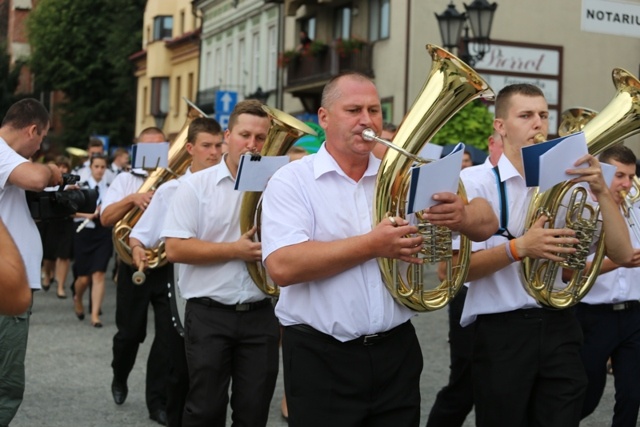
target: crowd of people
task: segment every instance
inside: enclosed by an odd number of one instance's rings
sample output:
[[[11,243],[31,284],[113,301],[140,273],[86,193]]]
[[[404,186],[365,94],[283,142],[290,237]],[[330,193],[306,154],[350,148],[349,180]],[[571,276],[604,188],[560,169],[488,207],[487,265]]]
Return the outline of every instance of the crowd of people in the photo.
[[[377,224],[371,224],[376,178],[386,147],[361,136],[366,128],[391,141],[397,128],[383,121],[378,91],[371,78],[350,71],[330,79],[323,91],[317,118],[327,137],[316,155],[291,151],[291,161],[272,176],[262,196],[261,226],[242,232],[240,227],[243,193],[234,189],[243,154],[257,155],[265,144],[272,121],[258,100],[244,100],[235,105],[226,130],[210,117],[192,120],[184,147],[192,159],[186,174],[148,191],[140,191],[149,171],[127,168],[123,151],[108,165],[101,141],[89,141],[87,163],[80,171],[82,186],[98,192],[97,210],[38,229],[29,212],[24,192],[58,188],[70,166],[67,158],[43,165],[26,160],[37,151],[49,128],[49,115],[38,101],[26,99],[11,107],[0,127],[0,271],[4,278],[0,311],[0,425],[9,425],[22,399],[31,292],[57,283],[57,297],[66,298],[65,281],[73,258],[73,311],[80,321],[85,315],[83,296],[89,290],[91,324],[99,329],[107,266],[113,252],[112,227],[132,211],[140,213],[127,240],[132,262],[117,260],[116,332],[113,343],[111,394],[116,405],[122,405],[128,397],[128,379],[146,335],[148,307],[153,306],[155,332],[146,368],[146,404],[150,420],[169,426],[225,425],[229,406],[234,425],[266,426],[282,355],[285,395],[281,409],[291,426],[419,426],[423,356],[411,318],[417,314],[395,300],[386,287],[376,259],[392,258],[414,265],[422,264],[423,238],[414,222],[392,213]],[[423,218],[473,240],[466,284],[449,306],[451,376],[431,407],[427,426],[461,426],[474,407],[477,426],[576,426],[594,410],[602,396],[609,358],[615,378],[614,426],[635,426],[640,408],[640,318],[640,291],[633,286],[633,275],[640,262],[640,242],[623,214],[633,208],[624,201],[635,177],[636,155],[622,144],[607,148],[599,157],[584,155],[567,172],[598,207],[606,256],[592,290],[575,308],[551,309],[530,296],[519,266],[524,257],[559,262],[576,251],[577,233],[562,223],[547,228],[545,215],[531,225],[525,224],[533,190],[525,185],[522,149],[549,135],[549,108],[541,90],[532,84],[511,84],[502,89],[496,98],[494,128],[487,130],[489,154],[484,164],[464,167],[460,176],[468,195],[466,200],[454,193],[436,193],[437,204],[423,212]],[[247,263],[261,262],[280,291],[277,301],[262,292],[249,273]],[[186,304],[181,335],[173,324],[166,282],[175,281]],[[168,140],[160,128],[146,128],[138,135],[137,144],[153,144]],[[158,268],[148,268],[154,250],[164,245],[168,263]],[[558,287],[573,274],[565,270],[550,278]],[[611,183],[605,181],[601,163],[616,168]],[[145,271],[143,284],[133,282],[134,273]],[[49,234],[54,240],[64,244],[48,245]]]

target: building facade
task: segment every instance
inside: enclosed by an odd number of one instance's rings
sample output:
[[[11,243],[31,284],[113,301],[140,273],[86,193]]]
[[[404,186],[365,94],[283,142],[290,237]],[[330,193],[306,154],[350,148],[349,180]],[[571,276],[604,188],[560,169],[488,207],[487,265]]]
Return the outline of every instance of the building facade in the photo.
[[[135,63],[137,83],[136,134],[146,127],[155,126],[161,128],[170,140],[178,133],[186,121],[189,105],[184,99],[194,102],[198,91],[198,73],[200,41],[200,18],[192,7],[190,0],[165,1],[161,0],[149,0],[145,8],[142,46],[142,50],[129,57]]]

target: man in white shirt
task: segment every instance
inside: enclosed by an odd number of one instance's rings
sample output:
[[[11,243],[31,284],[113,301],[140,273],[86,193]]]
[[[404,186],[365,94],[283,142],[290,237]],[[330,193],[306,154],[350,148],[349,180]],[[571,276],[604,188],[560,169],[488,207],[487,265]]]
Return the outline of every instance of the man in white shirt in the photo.
[[[221,126],[212,118],[201,117],[195,119],[190,123],[187,138],[186,149],[192,158],[191,165],[183,176],[165,183],[157,189],[148,207],[133,228],[129,237],[129,245],[132,250],[133,262],[138,268],[143,264],[146,270],[148,266],[147,248],[157,248],[160,243],[162,228],[172,198],[182,179],[219,163],[222,155],[223,136]],[[188,373],[185,356],[184,340],[175,328],[171,328],[168,332],[170,364],[167,385],[167,402],[166,406],[167,424],[172,427],[178,427],[182,425],[182,416],[187,392],[189,388]]]
[[[604,391],[607,378],[606,365],[610,357],[613,370],[615,389],[615,404],[611,427],[636,427],[640,403],[640,290],[637,275],[640,271],[640,241],[637,234],[628,229],[635,251],[632,261],[623,265],[616,264],[607,257],[603,261],[599,275],[590,291],[577,306],[577,316],[584,334],[584,343],[581,353],[588,380],[588,384],[582,412],[583,419],[591,414],[596,408]],[[620,144],[604,151],[599,157],[600,162],[611,164],[617,168],[610,187],[613,197],[620,206],[624,203],[622,191],[629,193],[636,173],[636,155],[628,148]],[[637,219],[640,213],[636,207],[632,207]],[[640,224],[634,224],[636,232]]]
[[[230,402],[234,424],[258,427],[266,425],[278,371],[279,353],[279,329],[270,298],[255,285],[248,272],[246,262],[255,262],[261,260],[261,243],[252,241],[256,228],[242,234],[240,230],[240,208],[244,192],[234,190],[241,155],[248,153],[259,153],[265,142],[270,126],[269,117],[258,100],[245,100],[237,104],[230,116],[228,128],[224,135],[229,149],[219,164],[183,179],[172,199],[162,232],[166,239],[166,250],[169,261],[181,263],[179,285],[183,297],[187,299],[185,314],[185,344],[190,386],[184,410],[183,426],[225,426],[230,381],[232,393]]]
[[[132,282],[133,267],[119,260],[117,282],[116,323],[118,330],[113,339],[113,357],[112,366],[114,375],[111,387],[114,402],[119,405],[125,402],[128,392],[127,379],[134,365],[139,345],[146,337],[148,306],[153,304],[155,333],[147,363],[145,396],[150,418],[160,423],[166,423],[166,394],[169,362],[167,337],[172,327],[170,320],[170,310],[166,287],[167,267],[148,272],[147,279],[141,287]],[[154,191],[138,192],[148,175],[146,171],[141,169],[135,169],[131,171],[118,174],[103,197],[100,219],[103,226],[113,226],[131,210],[137,208],[144,212],[152,199]],[[166,138],[160,129],[152,127],[143,130],[138,137],[138,143],[154,143],[165,142]]]
[[[467,416],[473,408],[473,390],[472,363],[473,345],[475,333],[475,323],[464,327],[459,324],[466,298],[468,283],[465,283],[453,300],[448,304],[449,330],[450,364],[449,383],[439,391],[429,414],[426,427],[459,427],[463,425]],[[489,154],[484,163],[473,167],[478,168],[495,168],[503,151],[501,135],[495,132],[487,138]],[[480,250],[485,248],[486,242],[472,242],[472,251]],[[440,281],[445,279],[445,271],[442,263],[439,267]],[[455,240],[453,245],[456,250],[459,246],[459,241]],[[502,238],[493,235],[489,240]]]
[[[32,163],[28,159],[36,153],[48,132],[50,124],[49,114],[43,105],[35,99],[28,98],[17,102],[10,107],[5,116],[0,127],[0,218],[5,224],[17,246],[26,266],[27,279],[32,290],[41,290],[40,268],[43,254],[42,242],[26,201],[25,190],[40,191],[49,186],[62,184],[62,175],[55,164],[42,164]],[[25,385],[25,361],[30,310],[16,316],[0,316],[0,388],[0,425],[5,426],[10,424],[22,401]]]
[[[421,351],[413,326],[409,320],[415,313],[395,301],[384,285],[376,258],[383,257],[414,263],[422,262],[414,256],[421,250],[422,236],[414,237],[418,230],[401,217],[390,218],[372,225],[374,187],[380,162],[372,153],[375,142],[363,140],[362,131],[369,127],[379,134],[382,128],[382,111],[378,92],[370,78],[358,73],[345,73],[334,78],[325,86],[318,115],[320,124],[326,133],[326,140],[317,154],[307,156],[280,169],[271,179],[264,194],[262,224],[263,258],[269,274],[282,291],[275,311],[283,326],[283,365],[290,426],[358,425],[363,426],[418,426],[420,418],[420,400],[419,381],[423,363]],[[424,214],[429,221],[465,233],[471,232],[479,241],[488,237],[497,229],[497,220],[486,202],[479,199],[465,205],[456,194],[438,193],[439,203]]]
[[[493,238],[486,242],[487,248],[472,253],[468,277],[469,286],[461,321],[463,327],[476,321],[476,330],[472,368],[476,422],[479,427],[520,426],[571,427],[578,426],[586,382],[586,378],[579,354],[583,334],[572,310],[553,310],[540,307],[524,288],[519,262],[523,257],[540,258],[561,262],[562,256],[575,252],[575,232],[567,228],[543,228],[547,217],[542,217],[524,233],[525,219],[534,189],[525,187],[521,147],[533,144],[539,136],[547,137],[549,111],[543,92],[538,87],[528,84],[513,84],[502,89],[496,99],[494,129],[502,136],[504,152],[497,164],[498,179],[492,169],[467,168],[460,174],[470,199],[481,197],[489,201],[498,217],[506,216],[503,239]],[[605,242],[609,256],[620,262],[629,262],[633,252],[623,218],[604,181],[598,160],[589,154],[576,161],[575,166],[586,163],[588,167],[568,169],[567,174],[576,175],[573,182],[586,182],[599,200],[605,229]],[[561,286],[561,278],[559,274],[555,280]]]

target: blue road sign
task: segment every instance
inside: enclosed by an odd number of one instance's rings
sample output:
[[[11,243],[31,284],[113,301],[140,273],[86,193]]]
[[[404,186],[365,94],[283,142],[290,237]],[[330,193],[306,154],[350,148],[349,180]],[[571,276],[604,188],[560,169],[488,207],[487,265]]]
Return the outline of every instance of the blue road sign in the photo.
[[[236,104],[238,99],[238,93],[233,91],[217,91],[215,99],[215,118],[219,123],[223,129],[227,129],[230,115]]]

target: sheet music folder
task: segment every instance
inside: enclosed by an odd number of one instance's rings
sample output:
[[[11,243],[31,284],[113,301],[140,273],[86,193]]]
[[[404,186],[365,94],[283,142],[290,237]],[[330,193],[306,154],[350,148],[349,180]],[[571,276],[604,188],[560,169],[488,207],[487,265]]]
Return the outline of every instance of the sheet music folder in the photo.
[[[446,192],[457,193],[458,184],[465,144],[460,142],[448,155],[440,159],[411,169],[411,178],[407,208],[407,213],[413,213],[430,207],[439,203],[432,198],[435,193]]]
[[[289,156],[264,156],[245,154],[240,159],[234,190],[259,192],[264,191],[269,180],[274,173],[281,167],[289,162]]]

